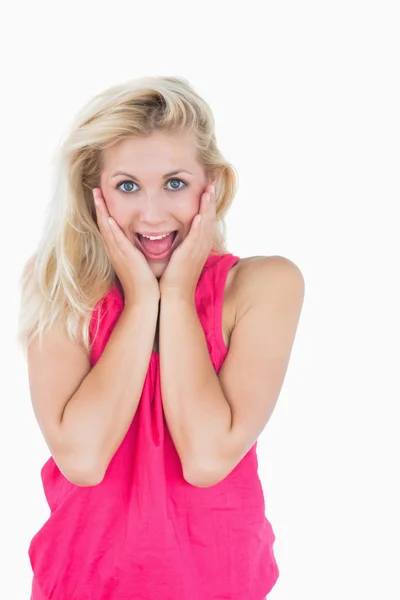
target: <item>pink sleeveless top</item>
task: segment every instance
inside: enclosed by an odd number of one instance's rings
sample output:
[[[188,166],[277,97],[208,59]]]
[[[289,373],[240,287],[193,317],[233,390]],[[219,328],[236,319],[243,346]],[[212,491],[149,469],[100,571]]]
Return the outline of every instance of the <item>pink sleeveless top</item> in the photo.
[[[187,483],[183,477],[181,463],[170,436],[163,413],[160,379],[159,355],[153,351],[138,407],[126,436],[112,458],[102,482],[96,486],[84,487],[74,485],[63,476],[51,456],[40,470],[44,491],[51,512],[49,518],[31,540],[28,553],[34,575],[31,600],[262,600],[276,583],[279,573],[273,550],[275,535],[266,515],[262,486],[258,475],[257,442],[227,477],[213,487],[199,488]],[[222,309],[225,283],[229,269],[239,261],[239,257],[229,254],[208,256],[198,282],[195,297],[197,312],[206,337],[211,361],[218,375],[227,353],[222,333]],[[92,366],[98,361],[123,308],[123,297],[116,283],[95,308],[90,327],[91,341],[95,330],[97,315],[101,319],[90,357]]]

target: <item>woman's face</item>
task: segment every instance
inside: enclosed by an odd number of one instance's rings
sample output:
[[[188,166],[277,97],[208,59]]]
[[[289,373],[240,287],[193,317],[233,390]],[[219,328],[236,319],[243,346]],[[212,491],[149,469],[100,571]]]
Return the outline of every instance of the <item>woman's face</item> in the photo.
[[[203,166],[196,161],[194,140],[189,132],[180,135],[156,132],[145,138],[132,138],[124,140],[113,147],[104,150],[104,167],[100,181],[100,186],[109,211],[130,241],[141,251],[136,234],[158,232],[163,233],[177,230],[174,248],[181,243],[188,234],[194,216],[199,212],[201,196],[208,184]],[[162,260],[146,258],[155,276],[160,278],[168,263],[170,256]],[[167,177],[164,175],[176,171],[180,171]]]

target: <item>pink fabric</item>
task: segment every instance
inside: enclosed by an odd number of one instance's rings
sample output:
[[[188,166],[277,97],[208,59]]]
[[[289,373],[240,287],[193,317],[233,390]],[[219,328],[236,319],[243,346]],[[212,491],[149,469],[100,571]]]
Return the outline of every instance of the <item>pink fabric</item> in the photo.
[[[257,441],[243,459],[225,479],[210,488],[197,488],[184,480],[180,461],[164,419],[160,383],[159,355],[153,352],[138,408],[126,435],[111,461],[103,480],[98,486],[86,487],[75,486],[64,477],[51,456],[41,469],[44,492],[51,511],[49,518],[31,540],[28,552],[34,576],[31,600],[262,600],[275,584],[280,574],[273,552],[274,532],[266,517],[263,491],[258,474]],[[196,307],[206,338],[211,360],[218,374],[227,353],[222,334],[221,322],[224,287],[228,271],[240,258],[231,254],[215,255],[209,254],[196,289]],[[117,283],[95,308],[89,332],[93,340],[96,316],[101,319],[91,354],[92,367],[98,361],[123,308],[123,299]]]

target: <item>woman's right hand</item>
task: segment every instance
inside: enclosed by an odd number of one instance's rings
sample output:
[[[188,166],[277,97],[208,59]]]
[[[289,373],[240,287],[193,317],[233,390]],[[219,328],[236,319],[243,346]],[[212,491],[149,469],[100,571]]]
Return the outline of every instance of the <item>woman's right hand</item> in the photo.
[[[97,222],[112,264],[124,290],[125,306],[129,305],[146,304],[150,299],[160,300],[160,290],[158,281],[151,269],[145,257],[125,235],[115,220],[110,226],[108,221],[110,215],[100,188],[93,188],[93,198],[99,202],[97,206],[95,201]]]

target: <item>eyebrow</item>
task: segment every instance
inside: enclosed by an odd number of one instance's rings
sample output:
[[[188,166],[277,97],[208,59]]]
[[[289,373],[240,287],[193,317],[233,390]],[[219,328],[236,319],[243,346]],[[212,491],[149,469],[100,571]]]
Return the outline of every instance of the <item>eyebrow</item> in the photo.
[[[117,171],[111,175],[111,179],[116,177],[119,176],[124,176],[129,177],[132,179],[139,181],[139,178],[138,178],[132,174],[120,171]],[[165,178],[178,174],[182,172],[185,172],[190,174],[193,175],[192,173],[184,169],[182,169],[178,168],[178,169],[171,172],[167,173],[162,177]]]

